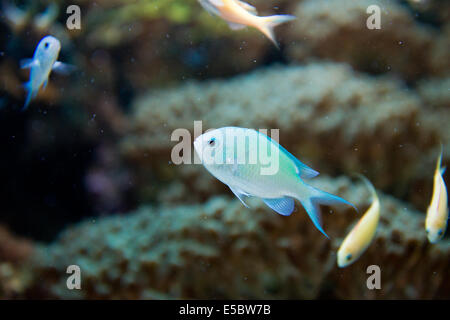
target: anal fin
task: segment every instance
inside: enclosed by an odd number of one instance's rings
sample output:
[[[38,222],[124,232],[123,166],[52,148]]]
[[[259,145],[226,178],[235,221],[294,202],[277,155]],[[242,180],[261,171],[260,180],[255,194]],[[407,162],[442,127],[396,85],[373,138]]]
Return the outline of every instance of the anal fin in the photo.
[[[240,30],[246,28],[247,26],[240,24],[229,22],[227,22],[229,26],[232,30]]]
[[[276,199],[262,199],[265,203],[265,204],[278,213],[285,216],[289,216],[293,211],[295,206],[294,201],[292,198],[278,198]]]

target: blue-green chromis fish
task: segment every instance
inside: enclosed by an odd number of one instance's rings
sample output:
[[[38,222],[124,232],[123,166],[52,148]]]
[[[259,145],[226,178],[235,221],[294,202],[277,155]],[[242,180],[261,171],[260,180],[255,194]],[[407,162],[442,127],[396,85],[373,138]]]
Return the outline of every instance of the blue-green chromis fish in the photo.
[[[194,147],[198,156],[207,170],[218,179],[229,187],[246,207],[244,197],[259,197],[271,208],[278,213],[287,217],[294,211],[294,199],[299,200],[317,228],[328,238],[322,227],[319,204],[324,204],[328,205],[341,203],[355,207],[346,200],[313,187],[303,181],[317,176],[318,172],[308,167],[297,159],[274,140],[263,133],[250,129],[235,127],[225,127],[208,131],[194,140]]]
[[[30,78],[28,82],[24,84],[25,89],[27,93],[26,101],[22,110],[26,109],[31,101],[38,93],[41,87],[46,88],[49,76],[52,70],[65,74],[71,72],[74,68],[73,66],[57,61],[57,60],[61,47],[60,41],[56,38],[52,36],[46,36],[39,42],[32,59],[25,59],[21,61],[21,68],[30,68]]]

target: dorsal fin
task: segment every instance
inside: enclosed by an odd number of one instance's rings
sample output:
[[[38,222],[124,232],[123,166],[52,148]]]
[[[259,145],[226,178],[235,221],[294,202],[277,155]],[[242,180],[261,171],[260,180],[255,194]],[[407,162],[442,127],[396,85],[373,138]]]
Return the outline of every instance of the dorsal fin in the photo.
[[[266,204],[268,206],[275,211],[280,214],[286,216],[288,216],[293,212],[294,208],[294,201],[292,198],[284,197],[286,198],[270,199],[262,199]]]
[[[224,5],[223,1],[221,0],[208,0],[209,2],[215,6],[216,6],[220,7]]]
[[[299,160],[282,146],[276,141],[272,139],[268,136],[266,134],[266,137],[276,145],[293,161],[297,169],[297,172],[300,177],[303,178],[309,179],[314,177],[318,175],[320,173],[303,163]],[[264,133],[258,132],[262,135]]]

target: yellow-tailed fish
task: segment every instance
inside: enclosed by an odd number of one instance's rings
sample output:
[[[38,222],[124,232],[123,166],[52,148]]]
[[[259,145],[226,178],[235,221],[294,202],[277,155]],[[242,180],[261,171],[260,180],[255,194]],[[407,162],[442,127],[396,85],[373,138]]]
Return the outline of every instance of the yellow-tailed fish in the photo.
[[[70,73],[74,68],[73,66],[57,61],[57,60],[61,47],[60,41],[56,38],[52,36],[45,36],[39,43],[35,51],[32,59],[25,59],[21,61],[21,68],[30,68],[30,79],[24,86],[27,92],[27,97],[24,105],[23,110],[27,108],[31,100],[35,97],[42,86],[45,88],[51,71],[54,70],[61,73]]]
[[[445,233],[449,216],[447,200],[448,195],[447,194],[446,186],[442,176],[445,172],[445,168],[441,168],[442,154],[442,150],[437,162],[434,177],[434,183],[432,200],[427,210],[427,214],[425,224],[426,231],[429,242],[435,243],[443,237]]]
[[[276,15],[263,17],[257,16],[257,12],[256,8],[245,2],[237,0],[199,0],[200,4],[209,12],[220,17],[226,21],[232,30],[238,30],[248,26],[256,28],[262,32],[278,47],[273,30],[275,26],[295,19],[295,17],[291,15]]]
[[[375,236],[379,220],[380,210],[380,204],[379,199],[373,186],[368,179],[362,176],[361,177],[364,181],[370,190],[372,195],[372,204],[363,216],[352,229],[346,237],[340,247],[337,253],[337,265],[342,268],[354,263],[364,252],[368,248]]]
[[[220,129],[210,130],[195,139],[194,147],[205,168],[222,183],[226,184],[242,203],[247,206],[243,198],[251,196],[261,198],[271,209],[284,216],[288,216],[294,211],[294,199],[299,200],[315,225],[324,235],[328,237],[322,228],[318,204],[344,204],[355,207],[350,203],[339,197],[312,187],[303,180],[314,177],[319,173],[301,162],[276,142],[263,133],[256,130],[236,127],[225,127]]]

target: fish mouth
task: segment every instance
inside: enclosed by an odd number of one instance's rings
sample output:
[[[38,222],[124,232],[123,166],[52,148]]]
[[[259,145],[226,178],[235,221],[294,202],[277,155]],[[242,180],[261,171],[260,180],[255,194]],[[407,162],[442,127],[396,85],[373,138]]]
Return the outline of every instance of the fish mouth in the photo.
[[[201,136],[200,136],[196,138],[193,143],[194,147],[194,149],[200,159],[201,159],[202,151],[202,140]]]

